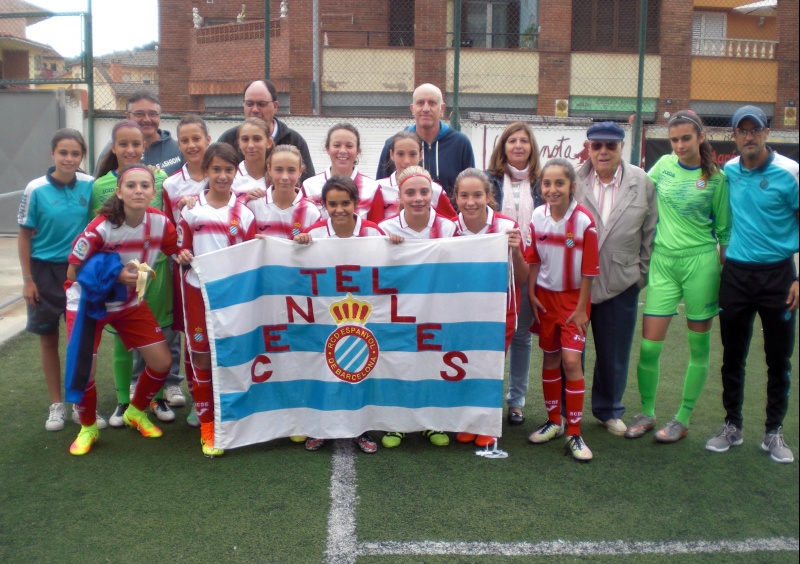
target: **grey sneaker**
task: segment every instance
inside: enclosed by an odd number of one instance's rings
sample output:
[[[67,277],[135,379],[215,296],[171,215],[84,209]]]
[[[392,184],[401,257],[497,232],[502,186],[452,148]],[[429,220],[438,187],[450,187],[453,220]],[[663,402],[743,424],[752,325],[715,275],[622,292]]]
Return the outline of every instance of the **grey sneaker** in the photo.
[[[661,429],[655,433],[654,437],[658,442],[667,443],[674,443],[685,437],[688,433],[688,428],[684,425],[675,419],[673,419]]]
[[[164,389],[164,397],[170,407],[181,407],[185,406],[186,402],[186,398],[182,392],[180,386],[176,385],[167,385]]]
[[[716,434],[706,442],[706,449],[713,452],[723,453],[729,450],[730,446],[740,446],[743,442],[743,430],[735,425],[726,422]]]
[[[656,421],[654,417],[648,416],[644,414],[638,414],[624,433],[625,438],[639,438],[649,432],[654,430]]]
[[[786,446],[781,430],[783,428],[779,428],[774,431],[765,433],[761,447],[763,451],[769,452],[772,460],[779,463],[792,463],[794,459],[792,451]]]

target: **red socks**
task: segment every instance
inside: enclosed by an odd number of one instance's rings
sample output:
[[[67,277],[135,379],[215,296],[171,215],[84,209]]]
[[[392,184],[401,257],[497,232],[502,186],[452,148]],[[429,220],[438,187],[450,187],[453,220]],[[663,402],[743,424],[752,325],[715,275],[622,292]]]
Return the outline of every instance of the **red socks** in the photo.
[[[548,415],[549,420],[557,425],[561,425],[561,398],[562,380],[560,368],[554,369],[542,369],[542,376],[543,395]]]
[[[192,392],[196,407],[197,414],[201,424],[212,423],[214,419],[213,402],[213,390],[211,381],[212,373],[210,370],[202,370],[194,367],[194,384],[192,387]]]
[[[96,420],[97,398],[95,383],[95,379],[91,379],[87,385],[80,403],[75,405],[80,418],[81,425],[87,427],[95,424]]]
[[[568,424],[566,434],[569,435],[580,435],[580,430],[585,391],[585,381],[582,377],[580,380],[566,380],[566,407]]]
[[[134,395],[131,399],[130,403],[136,408],[142,411],[146,410],[152,400],[164,384],[169,371],[159,372],[154,371],[151,367],[147,366],[139,378]]]

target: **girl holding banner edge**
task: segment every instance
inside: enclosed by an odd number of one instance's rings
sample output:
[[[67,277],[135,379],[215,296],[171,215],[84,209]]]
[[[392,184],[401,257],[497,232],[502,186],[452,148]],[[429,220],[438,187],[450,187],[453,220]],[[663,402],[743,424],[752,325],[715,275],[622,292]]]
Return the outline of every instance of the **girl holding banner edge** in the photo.
[[[348,176],[335,174],[329,177],[321,189],[321,201],[328,215],[328,219],[321,219],[298,235],[294,237],[294,241],[301,244],[309,244],[315,239],[381,236],[386,235],[379,226],[372,222],[361,218],[356,212],[359,201],[358,189],[353,179]],[[364,453],[370,454],[377,452],[377,444],[367,432],[353,439]],[[305,443],[305,449],[309,451],[317,451],[324,445],[325,439],[320,438],[308,437]]]
[[[255,238],[255,219],[251,211],[238,200],[231,186],[237,171],[238,157],[234,149],[225,143],[214,143],[207,148],[203,160],[202,169],[208,180],[208,186],[199,196],[198,202],[191,209],[187,206],[182,210],[178,231],[179,246],[193,257],[235,245]],[[205,307],[197,274],[188,268],[183,275],[184,317],[194,379],[191,388],[198,417],[200,421],[202,453],[209,458],[223,455],[224,451],[214,445],[214,414],[210,346],[206,324]]]
[[[498,233],[508,233],[509,240],[510,265],[513,269],[513,278],[509,280],[508,300],[506,318],[505,350],[507,351],[515,330],[520,301],[519,287],[528,277],[528,267],[524,257],[525,246],[520,234],[518,225],[514,220],[495,211],[497,205],[493,195],[492,184],[485,173],[475,168],[468,168],[457,176],[454,188],[454,197],[459,214],[457,224],[459,236],[475,236]],[[461,443],[470,443],[474,441],[477,446],[486,447],[495,442],[495,437],[465,432],[459,432],[456,436],[456,440]]]
[[[430,174],[426,169],[418,166],[406,166],[396,177],[397,189],[402,207],[397,215],[380,223],[380,227],[389,235],[390,241],[394,244],[400,244],[405,238],[414,239],[435,239],[455,236],[458,227],[453,221],[436,213],[431,206],[434,191]],[[427,430],[422,433],[435,446],[449,446],[449,436],[442,431]],[[398,447],[406,433],[394,432],[387,432],[382,439],[382,445],[387,448]],[[390,143],[390,155],[395,152],[394,137]]]

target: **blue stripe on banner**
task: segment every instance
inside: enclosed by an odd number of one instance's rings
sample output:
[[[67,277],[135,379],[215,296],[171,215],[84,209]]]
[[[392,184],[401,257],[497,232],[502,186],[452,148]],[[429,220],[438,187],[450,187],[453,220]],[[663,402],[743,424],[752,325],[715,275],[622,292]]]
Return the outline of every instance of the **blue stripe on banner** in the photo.
[[[404,294],[431,294],[473,292],[505,292],[507,285],[507,262],[490,263],[441,263],[378,267],[345,266],[316,269],[317,295],[338,297],[348,292],[354,295],[373,295],[377,293],[373,287],[373,271],[377,270],[377,285],[381,290],[401,286]],[[267,265],[205,284],[211,309],[219,309],[251,301],[263,295],[286,295],[286,288],[292,288],[295,295],[312,295],[312,275],[300,273],[311,269],[283,266]],[[337,268],[342,268],[339,287],[337,288]]]
[[[495,322],[461,322],[441,324],[440,329],[427,324],[396,323],[392,324],[367,324],[366,328],[374,334],[381,352],[418,352],[418,339],[420,332],[423,346],[440,346],[442,351],[503,351],[505,346],[505,323]],[[327,340],[337,326],[331,325],[289,324],[270,330],[270,345],[274,349],[266,352],[264,332],[262,327],[240,335],[215,340],[217,365],[221,367],[231,367],[247,363],[260,354],[280,354],[286,352],[323,352]],[[290,350],[273,350],[288,346]]]
[[[415,382],[392,379],[368,379],[356,385],[343,382],[325,382],[313,380],[299,380],[287,382],[268,382],[251,386],[248,391],[220,395],[221,422],[236,421],[257,413],[299,408],[308,408],[324,411],[354,411],[368,406],[399,407],[412,409],[425,408],[454,408],[463,407],[502,408],[503,396],[503,380],[480,379],[451,382],[440,380],[428,380]]]

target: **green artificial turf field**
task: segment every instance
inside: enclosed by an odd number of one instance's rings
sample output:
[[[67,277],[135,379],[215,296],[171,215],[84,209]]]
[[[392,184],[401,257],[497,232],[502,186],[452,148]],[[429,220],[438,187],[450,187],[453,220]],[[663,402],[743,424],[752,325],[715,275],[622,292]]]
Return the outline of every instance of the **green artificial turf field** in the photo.
[[[79,428],[69,421],[64,431],[49,433],[44,430],[48,401],[38,359],[38,344],[34,336],[22,334],[0,347],[0,562],[95,562],[135,560],[277,562],[477,562],[492,561],[527,562],[543,560],[577,561],[579,551],[597,561],[796,562],[798,557],[798,464],[776,465],[760,448],[765,397],[765,376],[761,335],[757,324],[753,341],[745,406],[745,444],[722,455],[705,451],[704,442],[722,424],[719,372],[721,348],[715,322],[710,377],[695,411],[688,437],[676,445],[657,445],[649,436],[635,441],[613,436],[586,414],[582,431],[596,458],[589,464],[577,464],[564,454],[562,439],[538,446],[527,444],[527,436],[544,418],[540,379],[541,355],[534,349],[525,426],[505,428],[499,445],[510,454],[505,460],[487,460],[474,456],[475,447],[456,444],[438,449],[413,433],[395,450],[380,448],[376,455],[355,454],[351,444],[328,445],[313,454],[286,439],[228,452],[214,461],[200,455],[199,432],[184,423],[189,407],[178,409],[176,423],[163,425],[164,437],[151,441],[130,430],[105,430],[89,455],[73,458],[67,451]],[[662,376],[656,411],[660,424],[671,418],[678,406],[686,362],[685,318],[679,316],[673,323],[662,357]],[[111,338],[103,341],[97,388],[102,412],[109,413],[115,404],[109,361]],[[793,388],[785,428],[787,442],[798,457],[798,392]],[[636,337],[626,400],[629,421],[639,407],[635,370],[639,347]],[[588,339],[587,367],[593,366],[592,343]],[[797,350],[791,377],[797,378]]]

